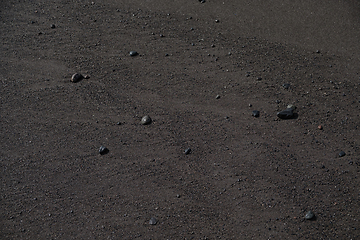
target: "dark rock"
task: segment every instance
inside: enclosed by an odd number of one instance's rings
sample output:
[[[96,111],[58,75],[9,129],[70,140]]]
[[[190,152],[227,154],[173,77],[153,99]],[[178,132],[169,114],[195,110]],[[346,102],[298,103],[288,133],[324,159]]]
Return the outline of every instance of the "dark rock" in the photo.
[[[262,77],[258,77],[257,79],[258,81],[262,80]]]
[[[149,219],[149,224],[152,225],[156,225],[157,223],[157,219],[153,217],[151,217],[150,221]]]
[[[51,27],[52,29],[56,28],[55,24],[52,24]]]
[[[99,150],[99,153],[102,155],[106,154],[110,151],[106,148],[107,147],[101,146]]]
[[[347,154],[343,151],[342,150],[339,154],[339,157],[342,157],[346,155]]]
[[[141,124],[143,125],[147,125],[151,123],[152,121],[152,119],[148,116],[144,116],[141,120]]]
[[[258,110],[254,110],[253,112],[252,110],[252,116],[257,117],[259,117],[260,116],[260,112]]]
[[[289,89],[290,88],[290,84],[288,83],[286,83],[282,85],[285,89]]]
[[[220,95],[218,95],[217,94],[216,99],[220,99]]]
[[[310,211],[306,213],[305,218],[306,220],[310,220],[314,219],[315,216],[313,212],[311,211]]]
[[[129,55],[130,53],[130,56],[137,56],[139,54],[135,51],[130,51]]]
[[[277,113],[277,116],[282,119],[290,119],[295,118],[295,115],[293,111],[293,108],[288,108],[285,110]]]
[[[184,151],[185,155],[187,155],[191,153],[191,150],[192,149],[188,148]]]
[[[84,77],[84,76],[78,73],[74,73],[76,74],[72,75],[71,80],[71,82],[75,83],[80,81],[85,78]]]

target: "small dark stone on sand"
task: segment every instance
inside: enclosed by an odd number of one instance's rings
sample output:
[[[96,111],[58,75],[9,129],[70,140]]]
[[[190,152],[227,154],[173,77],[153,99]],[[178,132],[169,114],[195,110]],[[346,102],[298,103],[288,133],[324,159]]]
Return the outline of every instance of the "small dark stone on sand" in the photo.
[[[339,154],[339,157],[342,157],[346,155],[347,154],[343,151],[342,150]]]
[[[290,84],[289,83],[285,83],[284,85],[283,83],[283,87],[286,89],[289,89],[290,88]]]
[[[120,125],[121,125],[121,122],[118,122],[115,124]]]
[[[101,146],[99,150],[99,153],[102,155],[106,154],[110,151],[106,148],[107,147]]]
[[[137,56],[139,54],[135,51],[130,51],[129,55],[130,53],[130,56]]]
[[[292,110],[292,108],[288,108],[285,110],[277,113],[277,116],[282,119],[289,119],[294,118],[293,108]]]
[[[257,79],[258,81],[262,80],[262,77],[258,77]]]
[[[187,155],[191,153],[191,150],[192,149],[188,148],[184,151],[185,155]]]
[[[78,73],[74,73],[76,74],[72,75],[71,80],[71,82],[76,83],[82,80],[83,78],[84,80],[84,76]]]
[[[156,225],[157,223],[157,219],[153,217],[151,217],[150,221],[149,219],[149,224],[152,225]]]
[[[218,95],[214,98],[219,99],[220,99],[220,95]]]
[[[260,112],[258,110],[254,110],[253,112],[252,110],[252,116],[257,117],[259,117],[260,116]]]
[[[144,116],[141,120],[141,124],[143,125],[147,125],[151,123],[152,121],[150,117],[148,116]]]
[[[52,24],[51,27],[52,29],[56,28],[55,24]]]
[[[310,220],[314,218],[315,216],[313,212],[311,211],[310,211],[306,213],[305,218],[306,220]]]

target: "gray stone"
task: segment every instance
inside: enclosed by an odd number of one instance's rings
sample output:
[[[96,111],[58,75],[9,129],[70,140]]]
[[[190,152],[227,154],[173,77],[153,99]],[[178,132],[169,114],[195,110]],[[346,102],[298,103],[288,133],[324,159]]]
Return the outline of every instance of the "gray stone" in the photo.
[[[339,154],[339,157],[342,157],[346,155],[347,154],[343,151],[342,150]]]
[[[260,112],[258,110],[254,110],[252,113],[252,116],[257,117],[261,116],[260,115]]]
[[[129,54],[131,56],[137,56],[139,54],[135,51],[130,51]]]
[[[74,73],[76,74],[72,75],[71,80],[71,82],[75,83],[80,81],[85,78],[84,77],[84,76],[78,73]]]
[[[285,110],[277,113],[277,116],[282,119],[289,119],[294,118],[294,115],[293,108],[288,108]]]
[[[152,225],[156,225],[157,223],[157,219],[153,217],[151,217],[150,221],[149,219],[149,224]]]
[[[148,116],[144,116],[141,120],[141,124],[143,125],[147,125],[151,123],[152,121],[150,117]]]
[[[192,149],[188,148],[184,151],[185,155],[187,155],[191,153],[191,150]]]
[[[307,220],[310,220],[314,218],[315,216],[313,212],[312,211],[308,211],[305,216],[306,221]]]

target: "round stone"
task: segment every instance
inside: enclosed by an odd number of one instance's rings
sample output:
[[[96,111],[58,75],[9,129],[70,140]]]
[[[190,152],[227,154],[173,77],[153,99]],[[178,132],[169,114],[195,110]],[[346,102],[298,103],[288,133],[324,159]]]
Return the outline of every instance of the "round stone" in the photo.
[[[106,148],[107,147],[101,146],[99,150],[99,153],[102,155],[106,154],[110,151]]]
[[[137,56],[139,54],[135,51],[131,51],[129,52],[130,56]]]
[[[310,211],[306,213],[305,218],[306,220],[310,220],[314,218],[315,216],[313,212],[311,211]]]
[[[151,123],[152,121],[150,117],[148,116],[144,116],[141,120],[141,124],[143,125],[147,125]]]
[[[149,219],[149,224],[152,225],[156,225],[157,223],[157,219],[153,217],[151,217],[150,221]]]
[[[72,80],[70,81],[75,83],[80,81],[85,78],[84,77],[84,76],[78,73],[74,73],[76,74],[72,75],[71,79]]]

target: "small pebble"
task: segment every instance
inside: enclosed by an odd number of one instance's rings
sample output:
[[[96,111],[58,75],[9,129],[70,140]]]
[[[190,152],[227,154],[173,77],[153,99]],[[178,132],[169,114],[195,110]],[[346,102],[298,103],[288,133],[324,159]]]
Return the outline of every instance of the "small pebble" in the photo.
[[[192,149],[188,148],[184,151],[185,155],[187,155],[191,153],[191,150]]]
[[[343,151],[342,150],[339,154],[339,157],[342,157],[346,155],[347,154]]]
[[[318,128],[320,130],[324,129],[323,128],[322,125],[319,125]]]
[[[214,21],[217,23],[219,23],[219,20],[217,19]]]
[[[215,99],[216,97],[216,99],[220,99],[220,95],[216,95]]]
[[[78,73],[74,73],[76,74],[72,75],[71,80],[71,82],[75,83],[80,81],[85,78],[84,77],[84,76]]]
[[[290,84],[289,83],[285,83],[284,85],[283,83],[283,87],[286,89],[289,89],[290,88]]]
[[[53,23],[51,26],[52,29],[56,28],[56,27]]]
[[[291,109],[295,110],[296,108],[297,107],[291,104],[290,103],[287,107],[287,109]]]
[[[260,112],[258,110],[254,110],[253,112],[252,110],[252,116],[257,117],[259,117],[260,116]]]
[[[150,117],[148,116],[144,116],[141,120],[141,124],[143,125],[147,125],[151,123],[152,121]]]
[[[99,153],[102,155],[106,154],[110,151],[106,148],[107,147],[101,146],[99,150]]]
[[[118,122],[115,124],[120,125],[121,125],[121,122]]]
[[[314,218],[315,216],[313,212],[311,211],[310,211],[306,213],[305,218],[306,220],[310,220]]]
[[[290,119],[294,117],[293,108],[288,108],[285,110],[277,113],[277,116],[281,119]]]
[[[153,217],[151,217],[150,221],[149,219],[149,224],[152,225],[156,225],[157,223],[157,219]]]
[[[129,55],[130,53],[130,56],[137,56],[139,54],[135,51],[130,51]]]

